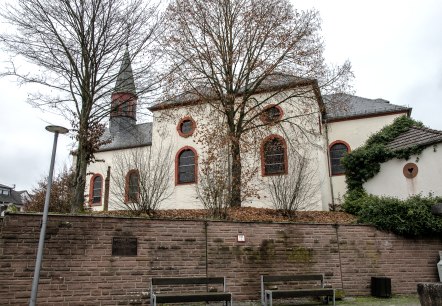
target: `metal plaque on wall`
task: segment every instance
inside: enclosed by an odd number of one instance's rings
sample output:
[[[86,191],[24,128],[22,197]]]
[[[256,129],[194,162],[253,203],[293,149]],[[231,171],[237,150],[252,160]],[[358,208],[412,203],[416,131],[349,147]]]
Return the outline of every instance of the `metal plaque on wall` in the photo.
[[[112,242],[112,256],[137,256],[137,238],[133,237],[113,237]]]

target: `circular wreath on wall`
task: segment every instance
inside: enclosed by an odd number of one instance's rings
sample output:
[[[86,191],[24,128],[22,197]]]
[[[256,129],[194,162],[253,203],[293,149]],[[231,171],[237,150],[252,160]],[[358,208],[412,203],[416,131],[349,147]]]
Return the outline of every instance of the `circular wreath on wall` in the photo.
[[[417,176],[418,172],[418,166],[414,163],[407,163],[403,168],[403,173],[406,178],[414,178]]]

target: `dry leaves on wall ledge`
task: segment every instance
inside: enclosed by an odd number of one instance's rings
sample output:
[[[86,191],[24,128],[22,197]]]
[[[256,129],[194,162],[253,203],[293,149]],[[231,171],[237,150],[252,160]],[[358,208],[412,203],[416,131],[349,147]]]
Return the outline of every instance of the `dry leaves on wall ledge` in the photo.
[[[289,218],[278,211],[273,209],[248,207],[228,209],[227,215],[228,213],[227,221],[252,222],[283,222],[306,223],[318,223],[341,224],[352,224],[356,223],[357,219],[355,216],[344,212],[320,211],[297,211],[295,217]],[[168,210],[157,210],[152,218],[159,219],[166,219],[213,220],[207,210],[201,209],[172,209]],[[126,211],[110,211],[108,212],[95,212],[95,214],[114,216],[134,216],[133,213]]]

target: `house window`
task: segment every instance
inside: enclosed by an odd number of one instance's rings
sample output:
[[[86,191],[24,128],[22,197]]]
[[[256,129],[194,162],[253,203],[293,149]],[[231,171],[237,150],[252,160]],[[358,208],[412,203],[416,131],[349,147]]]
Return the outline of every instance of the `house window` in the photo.
[[[2,189],[4,188],[0,189],[0,194],[2,195],[9,196],[10,192],[9,189]]]
[[[191,136],[194,132],[196,127],[196,123],[195,122],[190,116],[186,116],[180,120],[177,126],[177,130],[180,136],[185,137],[187,137]]]
[[[196,152],[193,148],[189,147],[184,147],[177,153],[176,160],[176,184],[184,184],[195,183],[197,180],[197,156]]]
[[[261,119],[264,123],[269,124],[275,123],[281,120],[283,115],[283,111],[281,107],[277,105],[272,104],[265,107],[262,112]]]
[[[345,174],[345,167],[342,165],[341,160],[350,150],[350,149],[349,145],[342,141],[337,141],[339,142],[334,142],[330,147],[330,154],[331,174],[334,175],[340,175]]]
[[[137,170],[130,170],[127,175],[126,178],[126,193],[125,197],[126,202],[138,202],[139,200],[139,189],[140,185],[139,178],[139,174]]]
[[[275,135],[271,135],[264,140],[261,148],[261,152],[262,176],[272,175],[287,174],[287,153],[286,144],[283,138],[279,136]]]
[[[91,179],[90,184],[90,201],[91,205],[101,205],[102,193],[102,189],[103,179],[101,175],[99,174],[94,174]]]

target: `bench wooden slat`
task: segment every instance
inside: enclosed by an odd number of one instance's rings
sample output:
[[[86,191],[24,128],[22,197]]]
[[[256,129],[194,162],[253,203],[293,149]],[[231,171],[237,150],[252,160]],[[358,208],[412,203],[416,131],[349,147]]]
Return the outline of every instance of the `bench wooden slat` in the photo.
[[[222,277],[211,277],[207,278],[203,277],[195,277],[181,278],[176,277],[172,278],[153,278],[151,279],[152,285],[176,285],[197,284],[224,284],[224,278]]]
[[[268,305],[272,306],[273,302],[273,299],[286,298],[291,298],[311,296],[331,296],[333,300],[333,305],[335,305],[335,289],[331,288],[324,288],[324,274],[313,274],[301,275],[261,275],[261,297],[262,305]],[[277,290],[269,289],[265,289],[266,284],[270,283],[293,282],[298,282],[297,288],[302,284],[299,284],[306,281],[320,281],[321,287],[316,287],[308,286],[311,288],[300,288]]]
[[[310,289],[288,290],[271,290],[272,297],[275,298],[285,298],[296,297],[317,296],[333,296],[335,290],[331,289],[323,289],[319,288],[317,289]]]
[[[310,275],[282,275],[278,276],[272,275],[263,275],[262,278],[263,282],[269,282],[288,281],[303,281],[318,280],[323,281],[324,279],[324,275],[322,274],[312,274]]]
[[[151,278],[151,286],[150,290],[151,294],[151,306],[155,306],[159,303],[182,303],[205,302],[216,301],[214,302],[222,301],[229,305],[232,305],[232,295],[230,292],[226,292],[226,288],[225,277],[167,277],[163,278]],[[220,284],[223,288],[223,292],[207,292],[208,286],[203,292],[201,287],[195,292],[173,292],[176,291],[189,291],[192,285],[208,285],[210,284]],[[175,285],[184,285],[185,287],[180,287],[168,293],[160,293],[162,292],[155,293],[154,286],[165,286],[173,289]]]
[[[219,301],[230,301],[232,297],[230,293],[188,293],[186,294],[183,293],[179,294],[164,294],[156,295],[156,303],[167,303],[196,302]]]

